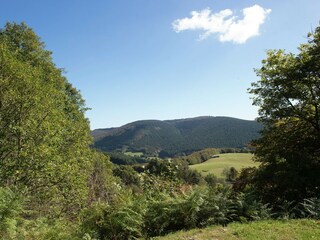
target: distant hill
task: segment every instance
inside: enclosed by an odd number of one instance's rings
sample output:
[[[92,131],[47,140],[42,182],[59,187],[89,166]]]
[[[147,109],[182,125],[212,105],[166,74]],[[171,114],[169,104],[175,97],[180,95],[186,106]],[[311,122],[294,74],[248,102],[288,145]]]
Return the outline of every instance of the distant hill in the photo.
[[[259,132],[263,127],[255,121],[244,120],[227,117],[199,117],[193,118],[160,121],[158,120],[146,120],[133,122],[117,128],[96,129],[91,132],[94,138],[94,146],[103,151],[127,150],[136,151],[144,151],[149,153],[174,154],[184,152],[189,152],[206,148],[234,148],[243,147],[253,139],[259,137]]]

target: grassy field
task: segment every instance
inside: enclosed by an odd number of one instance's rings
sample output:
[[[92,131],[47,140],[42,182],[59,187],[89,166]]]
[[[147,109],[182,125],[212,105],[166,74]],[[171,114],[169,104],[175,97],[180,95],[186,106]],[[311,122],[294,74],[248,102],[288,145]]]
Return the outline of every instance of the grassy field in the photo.
[[[273,221],[272,220],[243,224],[237,223],[231,224],[226,227],[218,226],[214,226],[203,229],[196,229],[184,232],[182,231],[162,237],[153,238],[157,240],[206,240],[210,239],[219,240],[314,240],[320,240],[320,221],[303,219],[301,220]]]
[[[206,161],[200,164],[191,165],[190,168],[193,169],[198,170],[201,174],[206,175],[210,173],[214,173],[217,177],[224,178],[222,174],[223,170],[226,168],[235,167],[239,172],[242,168],[247,167],[254,166],[258,166],[258,163],[252,161],[252,154],[248,153],[228,153],[224,154],[220,154],[218,158],[213,158]]]

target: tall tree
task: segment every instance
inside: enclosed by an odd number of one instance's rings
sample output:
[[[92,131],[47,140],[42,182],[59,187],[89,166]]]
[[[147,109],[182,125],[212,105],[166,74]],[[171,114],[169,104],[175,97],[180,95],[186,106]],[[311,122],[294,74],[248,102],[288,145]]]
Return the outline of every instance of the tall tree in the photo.
[[[262,61],[262,67],[255,72],[261,79],[253,84],[249,92],[254,95],[253,104],[259,107],[259,119],[265,126],[260,139],[255,142],[256,150],[256,159],[262,163],[256,174],[254,185],[265,199],[276,203],[285,200],[294,200],[298,201],[308,197],[319,196],[320,192],[320,143],[320,27],[317,27],[314,32],[308,34],[308,43],[300,45],[298,54],[287,53],[283,50],[273,50],[267,52],[267,58]]]
[[[44,209],[48,206],[61,205],[65,203],[64,207],[75,208],[83,203],[87,194],[87,179],[91,166],[91,159],[92,153],[89,147],[91,140],[89,123],[84,114],[86,109],[84,101],[79,93],[67,80],[63,75],[63,71],[55,66],[51,57],[51,52],[47,51],[37,35],[25,24],[7,23],[5,27],[0,30],[0,184],[10,186],[16,186],[22,191],[36,196],[43,203]]]

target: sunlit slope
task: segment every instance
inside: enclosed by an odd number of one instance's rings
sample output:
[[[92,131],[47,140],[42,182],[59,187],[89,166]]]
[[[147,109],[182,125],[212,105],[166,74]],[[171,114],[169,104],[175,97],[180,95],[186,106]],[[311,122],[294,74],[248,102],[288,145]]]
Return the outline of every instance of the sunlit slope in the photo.
[[[206,175],[210,173],[214,174],[218,177],[224,177],[222,174],[223,170],[226,168],[234,167],[235,168],[239,171],[243,168],[247,167],[258,166],[258,163],[254,162],[252,159],[253,155],[249,153],[225,153],[227,154],[223,154],[217,155],[220,157],[210,159],[207,161],[200,164],[191,165],[190,168],[193,169],[198,170],[201,174]]]

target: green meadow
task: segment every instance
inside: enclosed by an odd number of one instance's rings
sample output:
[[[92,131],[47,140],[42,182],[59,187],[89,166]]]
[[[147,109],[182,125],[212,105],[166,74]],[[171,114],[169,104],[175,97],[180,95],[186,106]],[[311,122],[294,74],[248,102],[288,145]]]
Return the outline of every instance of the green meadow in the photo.
[[[188,231],[182,231],[162,237],[154,238],[157,240],[205,240],[209,239],[238,240],[303,240],[320,239],[320,227],[319,229],[320,221],[303,219],[301,220],[271,220],[247,223],[246,224],[236,223],[230,224],[226,227],[218,226],[213,226],[202,229],[195,229]]]
[[[212,158],[200,164],[191,165],[190,168],[199,171],[202,175],[206,175],[210,173],[212,173],[218,177],[223,179],[223,170],[227,168],[233,167],[237,169],[239,171],[243,168],[248,167],[252,167],[260,165],[252,160],[253,155],[250,153],[226,153],[224,154],[219,154],[217,158]]]

